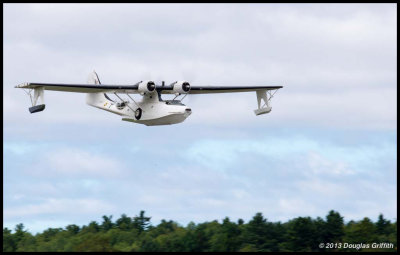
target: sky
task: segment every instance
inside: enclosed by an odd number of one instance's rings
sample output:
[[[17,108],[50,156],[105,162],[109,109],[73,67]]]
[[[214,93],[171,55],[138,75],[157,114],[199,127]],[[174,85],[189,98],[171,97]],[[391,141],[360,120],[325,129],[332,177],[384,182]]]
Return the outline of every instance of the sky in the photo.
[[[101,223],[103,215],[113,215],[114,221],[124,213],[133,218],[143,209],[155,225],[163,219],[176,221],[184,226],[190,222],[200,223],[224,218],[249,220],[259,211],[270,221],[285,221],[300,216],[325,217],[330,210],[338,211],[346,221],[368,217],[375,221],[380,213],[393,222],[397,216],[397,63],[396,4],[3,4],[3,226],[12,229],[21,222],[33,233],[70,224],[85,225],[94,220]],[[29,114],[30,100],[24,91],[13,87],[24,82],[84,83],[94,69],[103,84],[133,84],[146,79],[169,84],[177,80],[187,80],[193,85],[239,86],[244,85],[283,85],[272,99],[272,113],[255,117],[253,110],[257,108],[255,92],[209,95],[189,95],[182,101],[192,109],[192,114],[182,124],[152,127],[121,121],[121,117],[86,105],[84,94],[45,91],[46,110],[35,114]]]

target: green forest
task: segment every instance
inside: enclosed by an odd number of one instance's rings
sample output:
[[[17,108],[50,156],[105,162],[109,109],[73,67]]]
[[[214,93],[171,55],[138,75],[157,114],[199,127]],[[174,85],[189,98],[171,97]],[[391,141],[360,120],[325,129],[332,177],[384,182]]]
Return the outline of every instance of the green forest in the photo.
[[[393,223],[380,214],[375,222],[367,218],[357,221],[344,222],[344,218],[338,212],[331,210],[325,218],[298,217],[283,223],[279,222],[270,222],[261,213],[257,213],[247,223],[240,219],[235,223],[227,217],[220,222],[216,220],[197,224],[191,222],[185,227],[171,220],[163,220],[156,226],[151,225],[151,217],[145,215],[145,210],[132,218],[124,214],[113,222],[112,216],[103,216],[101,222],[92,221],[88,225],[80,226],[72,224],[62,228],[49,228],[40,233],[33,235],[28,231],[22,223],[17,225],[14,230],[3,228],[3,252],[48,251],[99,251],[146,252],[159,251],[182,252],[235,252],[308,251],[397,251],[397,219]]]

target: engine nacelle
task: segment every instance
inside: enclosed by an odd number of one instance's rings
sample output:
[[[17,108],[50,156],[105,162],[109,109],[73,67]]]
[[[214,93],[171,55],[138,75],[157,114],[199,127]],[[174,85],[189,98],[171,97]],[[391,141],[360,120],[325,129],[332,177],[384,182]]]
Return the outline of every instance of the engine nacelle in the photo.
[[[189,92],[191,87],[190,86],[189,82],[185,81],[179,81],[174,84],[173,85],[173,93],[176,94],[185,94]]]
[[[139,93],[143,95],[143,94],[148,93],[153,93],[155,91],[156,87],[155,83],[152,81],[141,81],[138,86],[138,89]]]

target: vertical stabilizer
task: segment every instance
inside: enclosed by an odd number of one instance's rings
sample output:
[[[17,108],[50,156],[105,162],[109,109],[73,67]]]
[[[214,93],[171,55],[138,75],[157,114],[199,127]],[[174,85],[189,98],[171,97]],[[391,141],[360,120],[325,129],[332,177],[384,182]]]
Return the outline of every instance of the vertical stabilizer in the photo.
[[[94,70],[93,72],[89,74],[88,78],[87,83],[90,84],[100,85],[101,83],[97,74]]]
[[[104,93],[87,93],[86,99],[86,103],[89,105],[99,108],[104,108],[104,106],[108,105],[112,102],[114,102]],[[94,70],[93,72],[89,74],[87,82],[89,84],[101,85],[101,83],[97,74]]]

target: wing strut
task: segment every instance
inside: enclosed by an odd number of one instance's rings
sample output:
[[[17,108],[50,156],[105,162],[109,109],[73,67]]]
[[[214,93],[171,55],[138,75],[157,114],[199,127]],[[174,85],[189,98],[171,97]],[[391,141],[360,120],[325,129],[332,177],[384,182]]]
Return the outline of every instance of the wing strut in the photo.
[[[125,101],[120,97],[116,94],[118,93],[113,93],[123,102]],[[129,106],[129,101],[126,105],[134,112],[136,111],[134,110]]]
[[[133,98],[127,93],[125,94],[135,103],[138,108],[141,108],[139,106]]]

